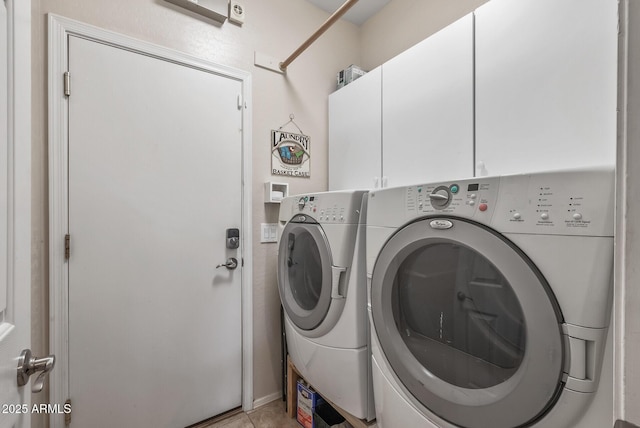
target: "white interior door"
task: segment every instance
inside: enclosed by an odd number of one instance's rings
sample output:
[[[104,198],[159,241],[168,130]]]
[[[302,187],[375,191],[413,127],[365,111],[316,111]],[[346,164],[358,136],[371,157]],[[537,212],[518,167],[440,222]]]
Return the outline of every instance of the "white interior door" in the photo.
[[[26,428],[30,426],[30,405],[31,389],[29,385],[18,387],[16,372],[18,357],[22,350],[30,347],[30,289],[31,265],[30,236],[31,232],[30,201],[31,126],[30,117],[30,1],[5,0],[0,5],[0,427]]]
[[[72,81],[69,108],[68,218],[71,248],[69,262],[69,392],[73,407],[71,427],[183,427],[242,405],[241,301],[242,249],[226,249],[226,228],[241,228],[242,214],[242,113],[238,105],[243,82],[188,66],[73,36],[69,38],[69,69]],[[237,269],[215,268],[232,256],[241,262]]]

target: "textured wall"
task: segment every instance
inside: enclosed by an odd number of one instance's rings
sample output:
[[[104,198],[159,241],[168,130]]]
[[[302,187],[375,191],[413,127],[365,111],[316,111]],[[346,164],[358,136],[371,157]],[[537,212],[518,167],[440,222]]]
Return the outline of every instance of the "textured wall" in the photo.
[[[362,25],[361,30],[362,54],[362,67],[367,70],[373,69],[388,60],[477,8],[477,7],[489,0],[461,0],[457,1],[445,0],[394,0],[389,3],[378,13]]]
[[[254,371],[254,400],[277,395],[280,390],[280,335],[279,300],[276,285],[276,269],[275,244],[259,244],[259,223],[277,222],[277,207],[263,204],[263,183],[268,180],[289,181],[291,193],[322,191],[327,189],[327,95],[335,89],[335,73],[352,63],[360,62],[359,28],[347,22],[340,21],[291,65],[286,76],[255,67],[253,63],[254,50],[283,60],[325,20],[329,15],[304,0],[244,0],[246,20],[242,28],[228,22],[221,26],[214,25],[208,20],[162,0],[32,0],[33,134],[33,208],[32,231],[33,248],[32,297],[33,324],[32,329],[32,349],[36,355],[48,354],[48,244],[47,71],[47,13],[53,13],[174,49],[221,64],[251,72],[253,81],[253,187],[254,281],[253,285]],[[290,112],[294,113],[296,122],[311,139],[311,179],[272,177],[270,173],[269,131],[288,122]],[[45,417],[34,417],[33,427],[46,426]],[[35,402],[47,400],[46,391],[33,397]]]

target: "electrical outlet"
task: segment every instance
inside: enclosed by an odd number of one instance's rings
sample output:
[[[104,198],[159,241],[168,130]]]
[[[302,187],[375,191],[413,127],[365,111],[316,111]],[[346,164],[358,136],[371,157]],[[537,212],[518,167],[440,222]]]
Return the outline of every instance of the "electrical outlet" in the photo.
[[[233,0],[229,1],[229,21],[241,25],[244,23],[245,17],[245,7],[240,2]]]

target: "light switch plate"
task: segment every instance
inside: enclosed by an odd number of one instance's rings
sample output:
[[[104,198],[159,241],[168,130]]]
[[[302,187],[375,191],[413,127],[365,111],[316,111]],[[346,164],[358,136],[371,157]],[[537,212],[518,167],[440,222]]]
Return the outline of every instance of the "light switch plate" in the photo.
[[[261,223],[261,243],[277,243],[277,223]]]

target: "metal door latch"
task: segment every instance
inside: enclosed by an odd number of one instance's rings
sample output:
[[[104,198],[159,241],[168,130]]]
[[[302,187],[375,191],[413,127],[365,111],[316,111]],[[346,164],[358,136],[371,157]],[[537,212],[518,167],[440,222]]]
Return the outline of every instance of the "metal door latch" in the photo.
[[[45,376],[54,368],[55,362],[55,356],[51,355],[41,358],[33,357],[30,349],[24,349],[21,354],[18,361],[17,376],[17,385],[20,387],[27,384],[31,375],[37,372],[41,372],[32,386],[32,392],[37,393],[43,390]]]
[[[237,259],[232,257],[232,258],[227,259],[227,261],[225,263],[216,265],[216,269],[217,269],[221,267],[225,267],[230,270],[232,270],[236,269],[238,265],[238,261]]]

